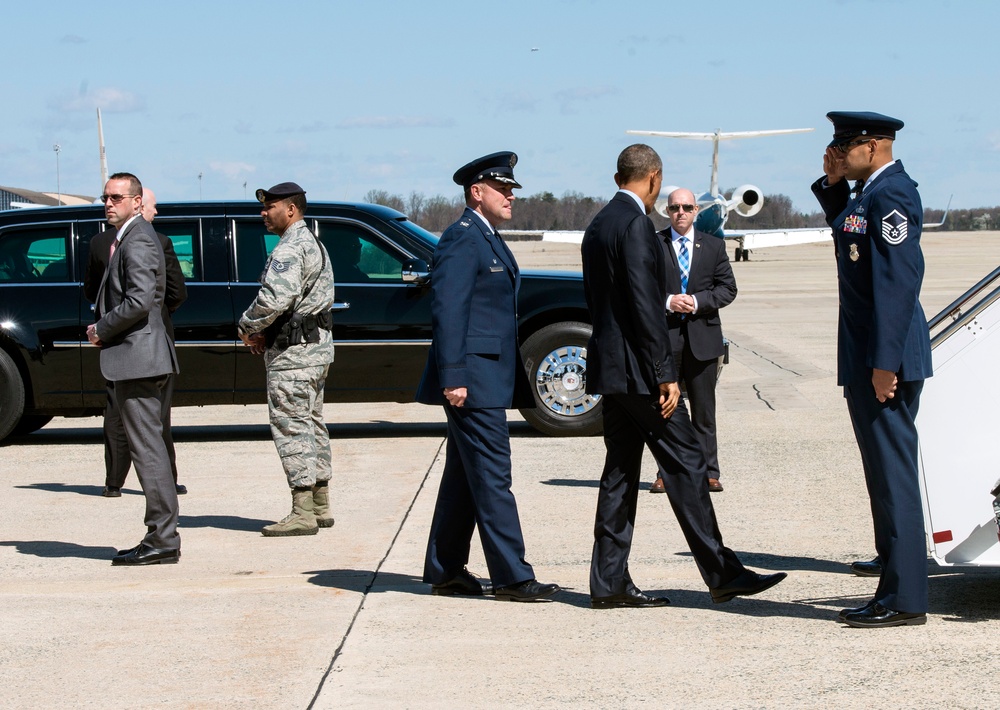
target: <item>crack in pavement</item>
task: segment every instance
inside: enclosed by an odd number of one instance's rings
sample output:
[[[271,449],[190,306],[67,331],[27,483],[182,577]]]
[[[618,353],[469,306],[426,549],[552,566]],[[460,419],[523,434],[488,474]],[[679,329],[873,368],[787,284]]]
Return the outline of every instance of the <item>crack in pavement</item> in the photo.
[[[796,371],[790,368],[781,365],[773,360],[750,348],[741,346],[733,340],[729,340],[729,343],[739,349],[752,354],[757,357],[773,365],[779,369],[792,374],[798,377],[802,377],[802,373]]]
[[[762,402],[772,411],[776,411],[775,407],[764,397],[762,392],[757,384],[753,384],[752,387],[756,394],[758,400]]]
[[[427,482],[434,465],[440,457],[447,440],[443,439],[432,459],[398,527],[383,556],[379,561],[366,585],[359,603],[344,634],[341,639],[328,666],[321,679],[314,695],[307,707],[307,710],[312,710],[319,698],[323,688],[343,650],[371,590],[375,585],[380,571],[394,547],[412,511],[415,504]]]

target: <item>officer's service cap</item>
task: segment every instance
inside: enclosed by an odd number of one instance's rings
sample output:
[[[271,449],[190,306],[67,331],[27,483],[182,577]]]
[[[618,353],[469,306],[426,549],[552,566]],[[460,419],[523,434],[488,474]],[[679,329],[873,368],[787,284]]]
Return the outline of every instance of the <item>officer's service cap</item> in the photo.
[[[516,188],[523,187],[514,179],[513,168],[517,162],[517,156],[514,152],[505,151],[487,155],[470,162],[456,171],[453,177],[454,182],[466,188],[478,182],[488,179],[493,179]]]
[[[270,201],[286,199],[295,195],[305,195],[306,191],[302,189],[299,185],[293,182],[285,182],[276,185],[267,190],[263,189],[258,189],[255,194],[258,201],[262,203]]]
[[[874,138],[887,138],[894,139],[897,131],[904,127],[903,121],[881,114],[873,112],[858,112],[835,111],[827,113],[827,117],[834,125],[834,132],[833,139],[827,146],[831,147],[848,142],[855,138],[863,136],[870,136]]]

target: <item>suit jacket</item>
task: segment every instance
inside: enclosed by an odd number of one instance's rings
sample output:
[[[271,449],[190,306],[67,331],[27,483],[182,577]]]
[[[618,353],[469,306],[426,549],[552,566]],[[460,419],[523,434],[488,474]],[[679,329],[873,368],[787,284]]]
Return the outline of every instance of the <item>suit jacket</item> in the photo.
[[[869,184],[860,198],[850,199],[850,190],[845,179],[830,187],[823,187],[824,177],[811,186],[833,231],[839,281],[838,385],[870,384],[872,368],[895,372],[901,382],[922,380],[933,375],[927,319],[918,300],[924,271],[924,262],[919,242],[922,228],[923,210],[915,182],[907,175],[900,161],[888,167]]]
[[[164,302],[166,286],[166,269],[164,253],[153,229],[140,215],[131,222],[123,234],[100,283],[96,299],[96,332],[102,343],[100,358],[102,375],[108,380],[115,381],[154,377],[178,372],[175,351],[164,317]]]
[[[657,394],[661,383],[677,381],[666,319],[658,316],[664,312],[667,289],[667,271],[664,253],[651,222],[630,195],[619,192],[595,217],[585,232],[581,246],[585,292],[593,329],[587,352],[587,392],[595,394]]]
[[[164,302],[166,312],[164,316],[171,338],[173,338],[173,326],[169,316],[179,308],[187,298],[185,279],[171,240],[164,234],[155,232],[164,252],[166,271],[166,288]],[[90,243],[88,261],[84,276],[84,296],[92,303],[96,303],[98,291],[107,265],[110,246],[117,234],[117,230],[112,228],[104,231],[92,238]]]
[[[512,254],[501,239],[486,227],[480,218],[467,208],[460,219],[444,232],[435,250],[432,266],[432,343],[424,373],[417,394],[417,401],[427,404],[446,404],[443,388],[467,387],[466,408],[528,408],[535,407],[520,352],[517,329],[517,294],[520,282],[519,270]]]
[[[736,280],[726,251],[724,240],[696,230],[693,237],[691,264],[686,293],[695,297],[698,305],[698,311],[682,319],[679,314],[667,313],[667,321],[675,348],[679,343],[681,325],[686,324],[687,342],[695,359],[702,361],[713,360],[723,355],[725,350],[719,310],[732,302],[737,294]],[[667,293],[680,294],[680,271],[677,255],[672,244],[672,228],[659,232],[667,263]]]

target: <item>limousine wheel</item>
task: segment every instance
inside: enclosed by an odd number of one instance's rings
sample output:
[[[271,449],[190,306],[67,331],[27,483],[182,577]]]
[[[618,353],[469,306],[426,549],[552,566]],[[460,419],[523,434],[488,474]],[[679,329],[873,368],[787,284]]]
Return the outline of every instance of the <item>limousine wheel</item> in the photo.
[[[23,413],[25,392],[23,383],[17,367],[13,360],[4,352],[0,349],[0,440],[6,438],[13,430],[21,418]]]
[[[32,415],[24,414],[12,430],[12,435],[21,436],[29,434],[42,428],[52,420],[54,416],[46,415]]]
[[[520,412],[532,426],[545,434],[561,436],[585,436],[600,434],[603,426],[599,396],[585,393],[587,344],[592,331],[590,324],[579,322],[563,322],[549,325],[532,334],[524,343],[521,350],[536,402],[536,409],[525,409]]]

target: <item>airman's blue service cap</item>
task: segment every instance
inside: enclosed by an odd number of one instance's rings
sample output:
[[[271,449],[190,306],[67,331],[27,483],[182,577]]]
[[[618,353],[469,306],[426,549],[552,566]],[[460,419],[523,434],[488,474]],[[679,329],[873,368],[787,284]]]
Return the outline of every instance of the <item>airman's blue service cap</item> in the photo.
[[[833,140],[828,144],[828,148],[844,143],[861,136],[870,136],[874,138],[885,138],[894,139],[897,131],[904,127],[903,121],[874,112],[858,112],[834,111],[828,113],[827,117],[834,125],[834,131]]]
[[[523,187],[514,179],[513,168],[517,162],[517,156],[514,152],[505,151],[491,154],[472,161],[456,171],[453,177],[454,182],[466,188],[478,182],[488,179],[493,179],[516,188]]]
[[[262,203],[269,201],[280,200],[301,194],[305,196],[306,192],[299,185],[293,182],[285,182],[276,185],[267,190],[263,189],[257,189],[255,195],[258,201]]]

